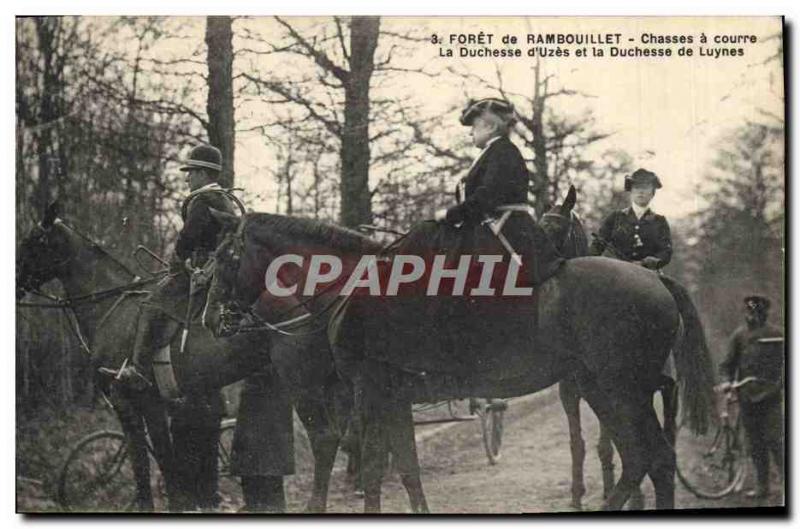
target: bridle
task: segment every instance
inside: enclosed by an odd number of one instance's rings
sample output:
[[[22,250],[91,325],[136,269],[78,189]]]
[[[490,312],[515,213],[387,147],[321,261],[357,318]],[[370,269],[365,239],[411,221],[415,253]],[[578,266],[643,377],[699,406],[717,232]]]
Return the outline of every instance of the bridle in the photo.
[[[327,330],[327,322],[318,323],[322,317],[333,309],[342,300],[335,297],[318,311],[308,312],[283,320],[297,310],[306,309],[323,295],[331,291],[344,280],[346,276],[341,276],[313,295],[276,315],[277,323],[273,323],[266,320],[255,311],[256,302],[245,307],[238,292],[238,282],[234,280],[231,288],[232,292],[228,300],[221,303],[219,335],[229,335],[241,332],[273,332],[286,336],[298,337],[314,335]],[[232,266],[241,266],[241,259],[245,249],[244,230],[245,220],[243,217],[236,231],[232,236],[229,258],[237,263]],[[217,257],[218,250],[213,258],[217,261],[217,269],[219,264]],[[315,325],[311,330],[301,330]],[[236,323],[248,319],[247,323]]]
[[[159,280],[164,274],[157,274],[150,278],[141,278],[130,270],[126,265],[106,250],[98,243],[82,232],[57,217],[50,228],[46,228],[39,223],[38,228],[42,232],[37,238],[37,242],[46,245],[46,239],[51,229],[56,225],[61,225],[82,239],[88,242],[92,248],[97,250],[114,262],[126,272],[133,277],[132,281],[116,287],[101,290],[82,295],[62,298],[45,293],[40,290],[41,286],[50,280],[45,277],[45,268],[39,266],[30,272],[25,284],[36,284],[36,287],[21,286],[22,291],[49,300],[45,302],[31,302],[17,301],[17,306],[22,307],[51,308],[63,310],[67,316],[72,330],[85,353],[91,357],[92,352],[81,330],[75,314],[75,306],[95,304],[114,296],[120,297],[98,321],[98,328],[115,309],[126,295],[138,295],[148,293],[139,288]],[[53,263],[51,260],[51,266],[57,269],[71,262],[73,258],[71,254]]]
[[[561,242],[561,248],[567,240],[571,240],[572,244],[573,256],[579,256],[580,249],[578,239],[575,232],[576,223],[580,223],[580,216],[572,210],[570,210],[570,216],[568,217],[561,213],[554,212],[550,212],[543,214],[543,218],[548,217],[557,218],[566,222],[568,227],[568,228]],[[562,250],[559,250],[562,254],[566,253]]]
[[[133,272],[130,268],[90,237],[61,219],[57,218],[53,222],[53,227],[46,228],[39,223],[38,228],[43,232],[37,238],[39,243],[45,243],[51,229],[57,225],[62,226],[89,244],[91,248],[98,251],[111,260],[133,278],[130,282],[119,286],[88,293],[82,295],[62,298],[45,293],[40,290],[41,286],[48,281],[44,278],[48,269],[58,269],[70,263],[74,257],[71,253],[54,262],[50,262],[48,268],[42,267],[36,267],[28,274],[28,278],[22,286],[23,291],[49,300],[49,302],[17,302],[18,306],[49,308],[73,308],[78,305],[98,303],[108,298],[157,281],[161,279],[165,273],[159,273],[150,278],[142,278]],[[36,287],[27,287],[31,284],[36,284]]]

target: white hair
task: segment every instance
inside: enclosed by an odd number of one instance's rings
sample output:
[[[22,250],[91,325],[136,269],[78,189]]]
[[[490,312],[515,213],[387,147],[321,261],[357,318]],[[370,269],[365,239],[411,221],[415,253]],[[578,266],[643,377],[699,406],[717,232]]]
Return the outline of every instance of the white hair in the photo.
[[[505,136],[509,135],[516,121],[516,119],[513,113],[503,114],[499,114],[494,112],[489,109],[484,109],[478,117],[493,125],[501,135]]]

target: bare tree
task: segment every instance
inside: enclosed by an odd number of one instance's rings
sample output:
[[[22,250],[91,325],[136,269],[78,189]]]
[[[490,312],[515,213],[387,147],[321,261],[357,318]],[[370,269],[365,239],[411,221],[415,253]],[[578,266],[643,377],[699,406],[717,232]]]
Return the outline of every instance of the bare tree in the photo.
[[[481,89],[493,92],[498,96],[514,103],[519,124],[515,131],[530,155],[527,160],[532,166],[530,191],[534,198],[538,215],[548,210],[551,204],[558,199],[564,189],[564,183],[588,174],[593,162],[584,155],[587,147],[608,137],[610,133],[597,131],[593,114],[589,110],[578,116],[569,116],[559,112],[553,105],[554,98],[571,97],[593,98],[592,95],[566,87],[556,85],[557,77],[553,74],[545,74],[542,60],[538,57],[532,68],[530,90],[528,94],[507,89],[501,69],[496,66],[494,79],[487,79],[472,73],[450,69],[451,73],[464,79]]]
[[[223,187],[233,187],[234,174],[235,124],[232,78],[233,68],[232,19],[226,16],[208,16],[205,37],[207,47],[208,79],[208,89],[207,106],[208,122],[207,129],[209,142],[221,150],[223,160],[220,182]]]

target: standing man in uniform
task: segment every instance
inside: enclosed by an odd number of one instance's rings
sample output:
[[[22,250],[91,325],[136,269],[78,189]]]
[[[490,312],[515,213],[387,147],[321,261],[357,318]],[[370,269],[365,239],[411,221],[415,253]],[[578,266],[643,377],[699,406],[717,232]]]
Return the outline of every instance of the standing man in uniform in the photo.
[[[663,187],[656,173],[640,168],[625,178],[625,191],[630,193],[631,205],[627,208],[613,212],[604,219],[598,234],[594,239],[590,248],[590,255],[604,255],[632,262],[653,270],[657,270],[667,265],[672,257],[672,245],[669,225],[664,217],[653,212],[649,207],[657,189]]]
[[[723,379],[731,383],[753,377],[756,381],[743,385],[739,391],[740,413],[749,442],[751,455],[756,470],[757,484],[756,489],[748,494],[753,497],[765,497],[769,495],[769,459],[770,453],[782,478],[784,469],[783,430],[784,347],[781,330],[767,322],[770,304],[767,298],[757,295],[745,297],[745,324],[736,329],[731,337],[728,354],[719,368]]]

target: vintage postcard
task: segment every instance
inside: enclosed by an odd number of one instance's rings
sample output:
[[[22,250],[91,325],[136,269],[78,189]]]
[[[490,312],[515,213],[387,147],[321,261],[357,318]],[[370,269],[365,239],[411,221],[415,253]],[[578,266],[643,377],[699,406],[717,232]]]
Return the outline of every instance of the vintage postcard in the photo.
[[[500,514],[659,510],[786,513],[784,361],[786,252],[784,19],[778,17],[478,17],[29,16],[16,18],[16,511],[23,513],[393,513]]]

